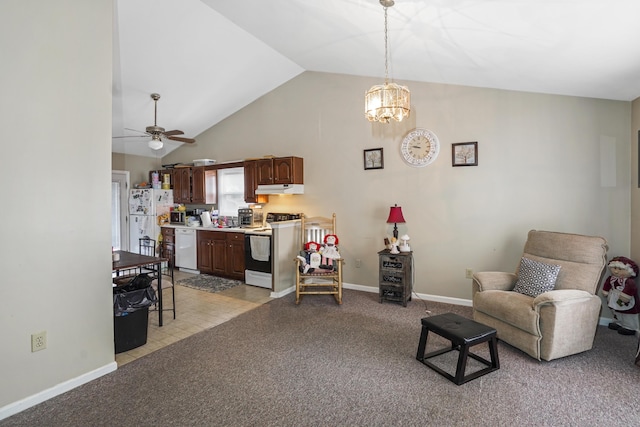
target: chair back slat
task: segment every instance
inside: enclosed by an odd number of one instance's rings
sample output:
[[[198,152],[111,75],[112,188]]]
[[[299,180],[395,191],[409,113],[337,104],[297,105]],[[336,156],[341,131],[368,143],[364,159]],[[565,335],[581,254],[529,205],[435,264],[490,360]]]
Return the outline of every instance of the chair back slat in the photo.
[[[306,217],[303,213],[301,216],[301,247],[304,248],[305,243],[313,241],[323,245],[325,235],[332,234],[336,234],[336,215],[334,212],[331,218],[321,217]]]

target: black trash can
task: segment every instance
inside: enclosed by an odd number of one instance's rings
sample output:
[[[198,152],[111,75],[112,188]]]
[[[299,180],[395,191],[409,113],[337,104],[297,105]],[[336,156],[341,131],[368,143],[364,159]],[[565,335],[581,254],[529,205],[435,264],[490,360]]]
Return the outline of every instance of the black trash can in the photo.
[[[113,292],[114,306],[114,333],[115,353],[121,353],[141,346],[146,344],[148,327],[148,314],[149,306],[153,304],[156,300],[156,293],[150,285],[153,278],[145,274],[139,274],[131,282],[123,286],[116,287]]]

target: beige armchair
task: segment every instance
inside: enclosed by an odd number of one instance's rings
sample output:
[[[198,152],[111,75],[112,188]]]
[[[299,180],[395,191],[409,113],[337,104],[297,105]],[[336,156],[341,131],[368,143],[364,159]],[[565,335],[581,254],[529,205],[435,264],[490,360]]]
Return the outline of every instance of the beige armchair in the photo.
[[[499,339],[521,350],[539,360],[552,360],[585,351],[592,348],[601,309],[601,299],[596,295],[606,263],[607,244],[605,238],[564,233],[530,230],[524,249],[523,258],[515,274],[503,272],[479,272],[473,275],[473,317],[476,321],[495,328]],[[553,290],[545,291],[534,297],[522,293],[522,282],[518,283],[518,291],[514,291],[520,275],[521,281],[525,275],[521,270],[529,270],[527,261],[532,259],[537,266],[556,267],[557,276]],[[538,271],[528,277],[539,278]]]

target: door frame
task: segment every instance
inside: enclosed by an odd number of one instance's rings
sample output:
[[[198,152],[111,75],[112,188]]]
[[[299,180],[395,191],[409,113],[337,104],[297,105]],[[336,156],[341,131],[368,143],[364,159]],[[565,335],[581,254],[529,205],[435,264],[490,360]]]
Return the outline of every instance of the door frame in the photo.
[[[121,250],[129,251],[129,216],[128,197],[130,181],[130,171],[112,170],[112,183],[117,182],[120,184],[120,188],[125,190],[120,192],[120,204],[121,208],[120,213],[120,228]]]

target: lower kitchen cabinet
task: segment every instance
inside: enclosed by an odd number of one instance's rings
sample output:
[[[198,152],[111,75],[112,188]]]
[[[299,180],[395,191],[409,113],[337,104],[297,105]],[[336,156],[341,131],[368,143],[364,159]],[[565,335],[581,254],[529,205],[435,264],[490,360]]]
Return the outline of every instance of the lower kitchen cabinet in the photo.
[[[166,257],[167,251],[167,245],[170,244],[174,246],[173,252],[175,256],[175,229],[171,227],[162,227],[161,230],[162,239],[161,250],[161,255]],[[176,266],[171,266],[174,267]]]
[[[226,232],[226,242],[227,246],[226,251],[226,274],[230,277],[239,280],[244,280],[245,272],[245,258],[244,233],[238,233]]]
[[[239,233],[219,231],[205,231],[199,230],[197,233],[197,267],[200,272],[239,280],[244,280],[244,237],[243,233]]]

